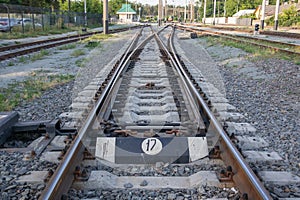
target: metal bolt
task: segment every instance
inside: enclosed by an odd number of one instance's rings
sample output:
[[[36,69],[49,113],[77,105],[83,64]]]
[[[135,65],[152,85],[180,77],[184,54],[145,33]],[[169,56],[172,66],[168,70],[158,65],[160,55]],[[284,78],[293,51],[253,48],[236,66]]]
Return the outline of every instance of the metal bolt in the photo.
[[[222,181],[228,181],[226,182],[230,181],[233,181],[233,174],[234,176],[232,169],[231,165],[230,167],[229,165],[226,169],[226,172],[225,170],[221,170],[220,174],[219,179],[222,183]]]
[[[221,156],[221,151],[219,146],[216,146],[210,151],[209,156],[211,159],[220,159],[221,158],[220,154]]]

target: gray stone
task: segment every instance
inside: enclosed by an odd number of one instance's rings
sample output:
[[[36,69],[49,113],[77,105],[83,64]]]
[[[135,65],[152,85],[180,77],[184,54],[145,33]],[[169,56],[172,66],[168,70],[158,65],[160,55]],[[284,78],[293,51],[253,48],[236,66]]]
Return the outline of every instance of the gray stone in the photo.
[[[127,183],[123,185],[125,186],[123,187],[128,188],[132,188],[134,186],[130,183]]]
[[[168,194],[167,198],[168,200],[172,200],[176,199],[176,194],[172,193]]]
[[[139,185],[142,186],[147,186],[148,184],[149,183],[145,180],[143,180],[143,182]]]

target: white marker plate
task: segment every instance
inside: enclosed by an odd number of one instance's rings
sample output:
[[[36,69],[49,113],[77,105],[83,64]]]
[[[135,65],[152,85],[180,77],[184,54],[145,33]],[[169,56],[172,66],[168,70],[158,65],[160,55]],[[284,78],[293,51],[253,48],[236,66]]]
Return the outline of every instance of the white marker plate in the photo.
[[[148,154],[149,155],[155,155],[161,152],[162,148],[162,144],[160,140],[156,138],[148,138],[146,139],[142,142],[142,143],[141,147],[144,153]]]

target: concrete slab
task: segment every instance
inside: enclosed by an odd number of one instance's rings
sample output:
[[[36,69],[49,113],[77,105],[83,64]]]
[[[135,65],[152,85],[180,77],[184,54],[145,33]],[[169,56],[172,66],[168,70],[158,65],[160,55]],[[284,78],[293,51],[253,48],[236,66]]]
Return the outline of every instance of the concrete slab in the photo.
[[[258,149],[264,147],[268,147],[269,145],[263,138],[257,137],[252,137],[240,136],[236,136],[238,140],[238,144],[241,149],[244,150]]]
[[[116,138],[97,138],[96,147],[96,151],[95,156],[101,159],[109,161],[113,163],[115,163],[115,150]]]
[[[257,173],[259,174],[259,175],[263,180],[265,182],[281,185],[285,185],[297,183],[300,183],[300,177],[293,174],[289,172],[275,171],[261,171]]]
[[[45,138],[46,137],[42,136],[36,139],[28,145],[28,148],[33,148],[34,149],[39,148],[39,147],[41,143],[41,141],[42,143]]]
[[[218,112],[219,116],[218,118],[223,121],[227,121],[236,122],[244,118],[244,116],[243,115],[239,113],[225,112]]]
[[[254,128],[251,124],[247,123],[241,123],[229,122],[224,123],[228,126],[227,127],[226,130],[229,135],[231,135],[233,134],[237,136],[238,135],[242,135],[250,133],[254,133],[253,134],[256,132],[256,128]]]
[[[233,105],[226,103],[212,103],[213,108],[212,109],[213,112],[223,112],[225,111],[232,112],[236,111],[236,107],[233,106]]]
[[[89,85],[85,87],[84,90],[93,90],[97,91],[99,88],[99,86],[95,85]]]
[[[227,183],[220,183],[214,171],[202,171],[192,175],[188,177],[170,177],[136,176],[122,176],[120,177],[112,174],[106,171],[92,171],[89,180],[86,182],[76,182],[72,185],[75,189],[84,187],[86,189],[91,190],[99,188],[106,189],[125,189],[124,185],[128,183],[132,184],[133,187],[130,189],[149,189],[149,190],[166,188],[183,189],[194,188],[203,185],[221,187],[232,187]],[[146,181],[148,184],[145,186],[141,186],[142,181]]]
[[[99,87],[102,83],[102,81],[93,81],[88,84],[90,85],[94,85]]]
[[[206,137],[188,137],[188,143],[190,159],[191,162],[198,160],[204,157],[208,156],[208,150],[207,141]],[[200,145],[201,144],[203,145]]]
[[[91,105],[90,103],[72,103],[70,106],[72,110],[76,111],[85,110],[89,109]]]
[[[212,103],[228,103],[229,101],[229,100],[223,97],[216,97],[212,98],[209,98],[209,101]]]
[[[48,171],[31,171],[30,174],[21,176],[15,181],[18,183],[23,183],[25,182],[31,184],[44,184],[44,180],[47,176],[48,175]]]
[[[300,200],[300,197],[296,197],[294,198],[280,198],[277,200]]]
[[[208,154],[208,149],[207,142],[206,138],[198,137],[180,137],[168,138],[164,137],[158,138],[108,138],[98,137],[97,139],[95,156],[100,159],[109,161],[114,163],[123,164],[151,164],[159,162],[178,163],[189,163],[199,159],[205,158]]]
[[[96,91],[94,90],[85,90],[80,92],[79,91],[78,96],[90,97],[93,97],[95,95]]]
[[[257,151],[243,151],[243,155],[245,156],[246,160],[250,161],[248,162],[263,161],[278,161],[282,160],[282,159],[278,153],[276,152]]]
[[[75,103],[92,103],[93,101],[90,97],[78,96],[80,97],[76,97],[73,101]]]
[[[67,128],[76,128],[80,125],[79,122],[73,121],[69,121],[71,122],[65,122],[64,126],[62,127]]]
[[[84,111],[79,111],[77,112],[67,112],[60,114],[59,118],[63,118],[76,119],[82,119],[84,114]]]
[[[60,160],[58,160],[58,156],[59,157],[61,152],[59,151],[53,151],[51,152],[45,152],[41,155],[40,160],[46,161],[54,163],[60,163]]]
[[[64,141],[67,137],[68,136],[55,136],[53,140],[51,141],[50,145],[54,147],[63,148],[67,145],[65,144]]]
[[[17,112],[0,112],[0,144],[1,146],[12,133],[12,126],[16,123],[18,122],[19,116]]]

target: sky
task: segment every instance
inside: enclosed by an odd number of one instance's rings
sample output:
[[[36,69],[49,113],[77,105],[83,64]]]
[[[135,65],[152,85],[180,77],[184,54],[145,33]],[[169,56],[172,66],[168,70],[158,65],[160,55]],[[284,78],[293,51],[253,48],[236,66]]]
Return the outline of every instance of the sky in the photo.
[[[133,2],[137,1],[135,2],[139,3],[152,5],[156,5],[158,4],[158,0],[130,0],[128,1]],[[187,1],[189,0],[167,0],[167,3],[171,5],[175,5],[173,4],[177,5],[175,6],[179,5],[183,6],[185,3],[185,1],[189,2]],[[162,0],[164,4],[165,1],[166,0]]]

